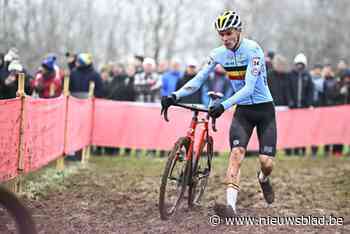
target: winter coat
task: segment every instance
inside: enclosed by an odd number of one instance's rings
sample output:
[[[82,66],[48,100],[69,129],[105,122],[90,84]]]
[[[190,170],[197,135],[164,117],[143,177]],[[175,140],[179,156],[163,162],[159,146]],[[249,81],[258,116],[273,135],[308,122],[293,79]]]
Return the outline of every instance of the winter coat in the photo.
[[[292,108],[304,108],[308,107],[312,105],[313,97],[313,84],[312,79],[310,73],[306,70],[304,70],[300,71],[292,70],[289,76],[290,83],[290,87],[291,99],[289,105]]]
[[[91,80],[95,83],[94,96],[97,97],[103,97],[103,93],[102,80],[99,73],[94,69],[92,65],[88,66],[78,67],[71,72],[70,77],[70,85],[69,89],[73,96],[76,94],[79,94],[75,96],[80,96],[80,93],[88,93],[89,91],[89,84]]]
[[[162,75],[162,83],[161,92],[161,96],[167,96],[172,95],[170,94],[176,90],[177,81],[178,82],[180,78],[181,80],[182,75],[180,71],[168,71]]]
[[[275,104],[277,106],[289,106],[292,104],[291,101],[291,93],[290,80],[287,72],[279,72],[274,70],[270,70],[268,74],[268,85]]]
[[[110,84],[108,98],[113,100],[126,101],[135,101],[134,77],[135,76],[130,77],[126,75],[119,75],[115,77],[114,77]]]
[[[62,94],[63,84],[63,80],[64,76],[62,71],[58,70],[57,71],[50,74],[45,75],[41,72],[38,72],[35,77],[32,81],[31,83],[32,89],[33,89],[38,93],[40,98],[48,98],[57,97],[61,95]]]

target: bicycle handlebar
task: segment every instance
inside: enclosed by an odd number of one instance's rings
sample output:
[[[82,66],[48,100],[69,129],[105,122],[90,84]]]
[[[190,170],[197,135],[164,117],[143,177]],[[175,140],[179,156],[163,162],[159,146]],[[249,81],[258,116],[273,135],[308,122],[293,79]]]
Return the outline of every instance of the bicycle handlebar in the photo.
[[[202,112],[207,113],[209,112],[207,108],[204,108],[199,106],[195,104],[186,104],[176,103],[172,106],[176,106],[180,107],[194,111]]]
[[[176,106],[191,110],[192,111],[208,113],[209,112],[207,108],[204,108],[194,104],[186,104],[176,103],[171,106]],[[217,131],[216,126],[216,118],[212,118],[212,128],[215,133]],[[169,122],[168,115],[168,108],[164,110],[164,119],[168,122]],[[163,109],[162,112],[160,113],[163,113]]]

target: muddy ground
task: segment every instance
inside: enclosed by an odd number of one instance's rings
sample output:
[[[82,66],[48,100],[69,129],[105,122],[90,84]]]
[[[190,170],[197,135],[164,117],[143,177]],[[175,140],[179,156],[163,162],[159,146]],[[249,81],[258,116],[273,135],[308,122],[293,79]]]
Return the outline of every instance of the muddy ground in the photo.
[[[277,225],[273,226],[245,225],[235,226],[222,224],[215,226],[208,224],[208,218],[213,214],[212,207],[215,202],[225,201],[224,187],[221,182],[225,172],[227,162],[225,157],[214,158],[214,167],[204,201],[203,207],[189,210],[184,205],[170,221],[161,221],[158,209],[158,194],[160,183],[160,177],[165,163],[164,159],[146,157],[142,159],[122,157],[92,157],[87,166],[82,166],[78,163],[68,165],[64,174],[57,174],[53,168],[47,168],[26,178],[25,190],[20,196],[32,212],[39,233],[181,233],[332,233],[350,233],[350,158],[322,158],[316,159],[292,157],[280,157],[276,162],[272,180],[276,193],[276,202],[271,206],[267,206],[263,199],[256,179],[257,159],[251,158],[245,159],[241,172],[242,178],[238,202],[238,211],[242,215],[255,217],[272,216],[326,216],[343,217],[344,225],[337,226],[301,225]],[[1,214],[0,219],[0,231],[6,233],[11,233],[13,227],[6,215]]]

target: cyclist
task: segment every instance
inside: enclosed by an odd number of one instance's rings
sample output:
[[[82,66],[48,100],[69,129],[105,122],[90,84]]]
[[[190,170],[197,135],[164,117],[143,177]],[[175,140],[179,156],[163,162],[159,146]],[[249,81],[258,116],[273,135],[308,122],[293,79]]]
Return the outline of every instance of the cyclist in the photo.
[[[225,180],[227,187],[226,193],[227,205],[221,204],[216,204],[214,209],[217,214],[222,217],[231,217],[236,215],[236,205],[237,195],[240,188],[239,184],[240,178],[240,166],[246,152],[247,145],[251,136],[254,127],[257,127],[257,131],[259,142],[259,160],[261,165],[261,169],[257,175],[266,202],[270,204],[274,201],[274,192],[268,176],[272,173],[273,161],[276,151],[276,139],[277,135],[275,117],[275,110],[272,97],[268,88],[266,70],[263,50],[256,42],[243,38],[241,34],[242,28],[242,23],[238,14],[234,11],[227,10],[217,17],[215,24],[215,28],[223,44],[224,45],[213,50],[209,58],[207,65],[190,81],[178,91],[173,92],[171,96],[163,97],[161,104],[163,109],[167,108],[178,101],[183,97],[195,92],[208,78],[210,72],[214,69],[217,64],[221,64],[225,69],[232,85],[234,92],[233,96],[222,102],[216,104],[209,109],[209,113],[211,117],[216,118],[220,117],[224,111],[237,104],[237,106],[231,126],[230,131],[230,145],[231,149],[228,167]]]

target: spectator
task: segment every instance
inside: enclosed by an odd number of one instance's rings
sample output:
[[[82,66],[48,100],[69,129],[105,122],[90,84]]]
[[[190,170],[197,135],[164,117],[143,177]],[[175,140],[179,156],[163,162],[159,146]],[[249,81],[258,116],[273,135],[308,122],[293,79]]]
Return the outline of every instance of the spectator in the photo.
[[[344,61],[343,59],[339,61],[337,65],[337,68],[335,76],[340,79],[343,75],[343,74],[347,68],[348,66],[345,60]]]
[[[312,78],[313,84],[314,89],[313,90],[312,105],[318,107],[316,106],[321,106],[324,99],[323,97],[324,95],[324,80],[322,76],[322,72],[323,66],[319,64],[316,64],[310,73]]]
[[[273,65],[274,69],[270,69],[268,72],[268,82],[269,88],[275,104],[277,106],[289,106],[291,101],[290,84],[290,80],[288,76],[287,66],[287,62],[285,58],[284,57],[280,55],[275,55],[272,66]]]
[[[167,72],[168,72],[169,68],[169,65],[167,60],[162,60],[164,61],[160,61],[157,67],[157,72],[159,76],[161,76]]]
[[[110,89],[110,84],[112,80],[110,76],[110,69],[109,65],[104,65],[100,70],[100,74],[102,82],[103,91],[102,92],[102,96],[100,97],[107,99],[109,95],[110,92],[109,87]],[[107,147],[98,146],[94,146],[92,149],[94,154],[97,155],[102,155],[104,151],[105,152],[107,153],[108,150]]]
[[[111,74],[110,73],[111,79],[111,81],[109,85],[109,90],[108,99],[115,100],[121,100],[123,95],[122,92],[124,88],[124,81],[126,77],[124,65],[120,63],[116,63],[112,65]]]
[[[304,54],[300,53],[295,57],[294,62],[294,68],[291,72],[289,79],[290,79],[291,98],[290,107],[293,108],[304,108],[308,107],[312,105],[313,89],[313,85],[311,76],[307,69],[306,70],[307,64],[307,59]]]
[[[340,103],[343,104],[350,104],[350,69],[346,69],[343,73],[342,78],[341,76],[340,87]]]
[[[103,90],[102,93],[102,98],[106,98],[107,99],[110,95],[110,85],[112,81],[111,74],[110,70],[108,65],[104,66],[103,66],[100,71],[100,75],[101,77]]]
[[[135,72],[135,67],[131,65],[128,66],[126,71],[122,64],[118,64],[117,66],[118,68],[113,70],[115,70],[114,75],[115,73],[115,75],[111,84],[111,92],[109,98],[113,100],[124,101],[134,101],[135,99],[134,80]]]
[[[291,72],[289,77],[290,81],[291,99],[288,105],[292,108],[306,108],[312,106],[313,89],[313,85],[311,76],[307,69],[307,59],[304,54],[300,53],[294,59],[294,68]],[[301,148],[296,148],[294,152],[297,155],[305,156],[306,147]],[[287,149],[287,155],[292,152]]]
[[[111,65],[110,76],[112,79],[113,81],[113,78],[120,76],[125,75],[125,68],[123,64],[121,63],[115,62],[117,63],[112,63]]]
[[[327,64],[329,65],[325,65],[322,71],[322,75],[324,79],[324,105],[326,106],[330,106],[335,105],[340,103],[340,94],[339,90],[340,86],[339,83],[335,77],[335,74],[333,70],[331,65]],[[325,147],[325,151],[328,155],[332,153],[336,155],[336,156],[340,156],[342,153],[343,149],[343,145],[335,144],[337,145],[326,145]]]
[[[108,90],[109,90],[107,98],[113,100],[117,101],[121,101],[124,100],[125,96],[125,88],[126,90],[125,81],[127,76],[126,75],[124,65],[121,63],[116,63],[112,65],[111,71],[110,73],[111,81],[108,85]],[[105,147],[105,151],[107,155],[119,155],[120,151],[120,148],[116,147]]]
[[[312,105],[316,107],[319,106],[321,106],[323,104],[324,96],[324,80],[322,76],[322,72],[323,66],[319,64],[316,64],[310,72],[312,79],[314,88]],[[318,150],[318,146],[311,146],[311,151],[313,159],[314,158],[316,158]]]
[[[164,80],[163,82],[164,75],[168,74],[170,73],[169,68],[169,62],[167,60],[163,60],[158,63],[157,70],[158,76],[161,77],[162,81],[161,94],[161,96],[163,96],[162,94],[164,91]],[[164,157],[167,153],[165,151],[161,150],[160,153],[160,157]],[[173,91],[175,91],[176,86],[176,82],[175,84],[175,87]]]
[[[214,73],[209,76],[208,80],[205,84],[202,89],[202,103],[206,106],[210,105],[209,104],[209,98],[207,94],[209,90],[210,91],[219,92],[223,94],[224,96],[223,100],[224,100],[232,96],[233,92],[232,84],[230,83],[229,79],[226,78],[226,73],[223,67],[219,64],[215,67]]]
[[[88,53],[81,53],[77,55],[76,68],[74,68],[70,74],[70,82],[69,89],[72,96],[79,98],[84,99],[89,97],[89,91],[90,81],[93,81],[95,83],[94,96],[102,98],[103,96],[103,89],[102,80],[100,74],[94,69],[92,55]],[[77,152],[76,151],[75,156],[70,155],[66,158],[69,160],[80,160],[82,152],[81,150]]]
[[[188,81],[194,78],[197,73],[197,68],[198,68],[197,64],[193,61],[189,63],[188,63],[184,74],[177,84],[176,89],[177,90],[184,86]],[[186,103],[190,103],[201,104],[201,97],[202,99],[201,92],[201,88],[191,95],[181,98],[181,102]]]
[[[0,75],[0,97],[2,96],[1,93],[5,91],[4,89],[5,89],[4,83],[5,79],[9,76],[10,72],[9,72],[8,68],[11,62],[11,61],[20,59],[19,58],[18,56],[14,51],[10,50],[9,50],[7,54],[2,54],[1,58]],[[1,91],[2,90],[4,91]]]
[[[275,54],[276,53],[272,51],[268,51],[265,56],[265,60],[267,72],[268,72],[273,69],[273,62]]]
[[[77,54],[68,52],[67,51],[65,55],[67,62],[67,64],[69,71],[70,74],[76,67],[77,58]]]
[[[133,65],[129,65],[125,71],[124,65],[120,64],[115,64],[112,70],[113,70],[112,74],[114,75],[113,79],[110,85],[110,94],[108,98],[112,100],[121,101],[134,101],[135,99],[134,82],[135,68]],[[106,153],[110,155],[117,154],[117,156],[120,152],[120,148],[118,148],[106,147]],[[126,147],[125,151],[125,155],[130,155],[131,149]]]
[[[324,80],[324,96],[323,105],[326,106],[330,106],[335,105],[340,103],[339,84],[338,80],[336,79],[335,74],[330,64],[326,64],[328,65],[325,65],[322,71],[322,76]]]
[[[57,97],[61,95],[62,91],[63,81],[64,75],[63,71],[59,69],[58,65],[56,63],[56,57],[54,56],[50,56],[46,58],[43,61],[39,70],[35,76],[31,83],[32,85],[32,89],[36,91],[38,94],[40,98],[48,98]]]
[[[82,53],[77,56],[77,68],[73,70],[70,76],[70,91],[73,96],[80,98],[88,98],[89,86],[90,81],[93,81],[95,83],[94,96],[97,97],[103,97],[103,93],[102,80],[99,73],[94,69],[93,64],[92,58],[91,54],[87,53]]]
[[[145,58],[143,62],[143,70],[145,70],[141,73],[137,73],[136,71],[135,80],[135,88],[137,96],[136,100],[140,102],[155,102],[155,100],[160,98],[158,97],[159,91],[161,87],[161,80],[155,71],[156,65],[154,59],[150,58]]]
[[[346,99],[348,99],[346,96],[347,84],[346,79],[347,81],[346,73],[350,72],[349,71],[347,63],[345,60],[340,60],[338,64],[337,63],[337,68],[335,76],[338,82],[339,93],[340,92],[341,92],[340,96],[338,98],[338,104],[342,104],[346,103]],[[345,101],[344,99],[345,97]]]
[[[177,83],[182,76],[181,69],[181,65],[179,61],[175,60],[174,59],[171,63],[171,65],[170,70],[163,75],[161,79],[162,79],[161,96],[168,96],[173,92],[177,89],[176,88]]]
[[[136,93],[136,100],[140,102],[155,102],[159,97],[160,90],[161,86],[161,80],[157,73],[156,72],[156,65],[154,59],[150,58],[145,58],[142,64],[143,69],[143,73],[137,73],[136,71],[134,85]],[[155,150],[149,150],[148,152],[147,150],[147,155],[153,156],[157,153],[156,152]],[[136,155],[139,156],[141,152],[138,148],[136,151]]]
[[[136,70],[134,66],[131,64],[130,63],[127,67],[126,72],[126,77],[124,83],[125,88],[124,91],[123,99],[126,101],[135,101],[136,95],[134,86]]]
[[[18,81],[19,73],[24,73],[25,77],[25,92],[27,95],[31,95],[31,91],[30,86],[31,77],[25,70],[18,60],[13,60],[9,65],[8,67],[9,75],[4,81],[4,85],[3,94],[2,98],[4,99],[15,98],[17,95],[18,85]]]
[[[135,92],[134,85],[135,75],[136,71],[135,68],[136,67],[131,64],[129,64],[126,69],[127,70],[123,71],[117,78],[116,76],[114,81],[119,81],[112,85],[112,87],[116,87],[116,89],[113,93],[116,95],[111,97],[113,100],[124,101],[135,101]],[[124,152],[125,156],[130,156],[131,150],[130,148],[125,148]],[[115,151],[118,155],[120,153],[120,149],[116,147]]]
[[[4,66],[1,71],[0,83],[1,89],[0,98],[3,99],[15,98],[17,96],[18,84],[18,74],[20,73],[24,73],[25,75],[25,92],[27,95],[31,95],[30,83],[31,77],[26,71],[21,64],[19,60],[19,57],[15,48],[11,48],[8,52],[4,57]]]

